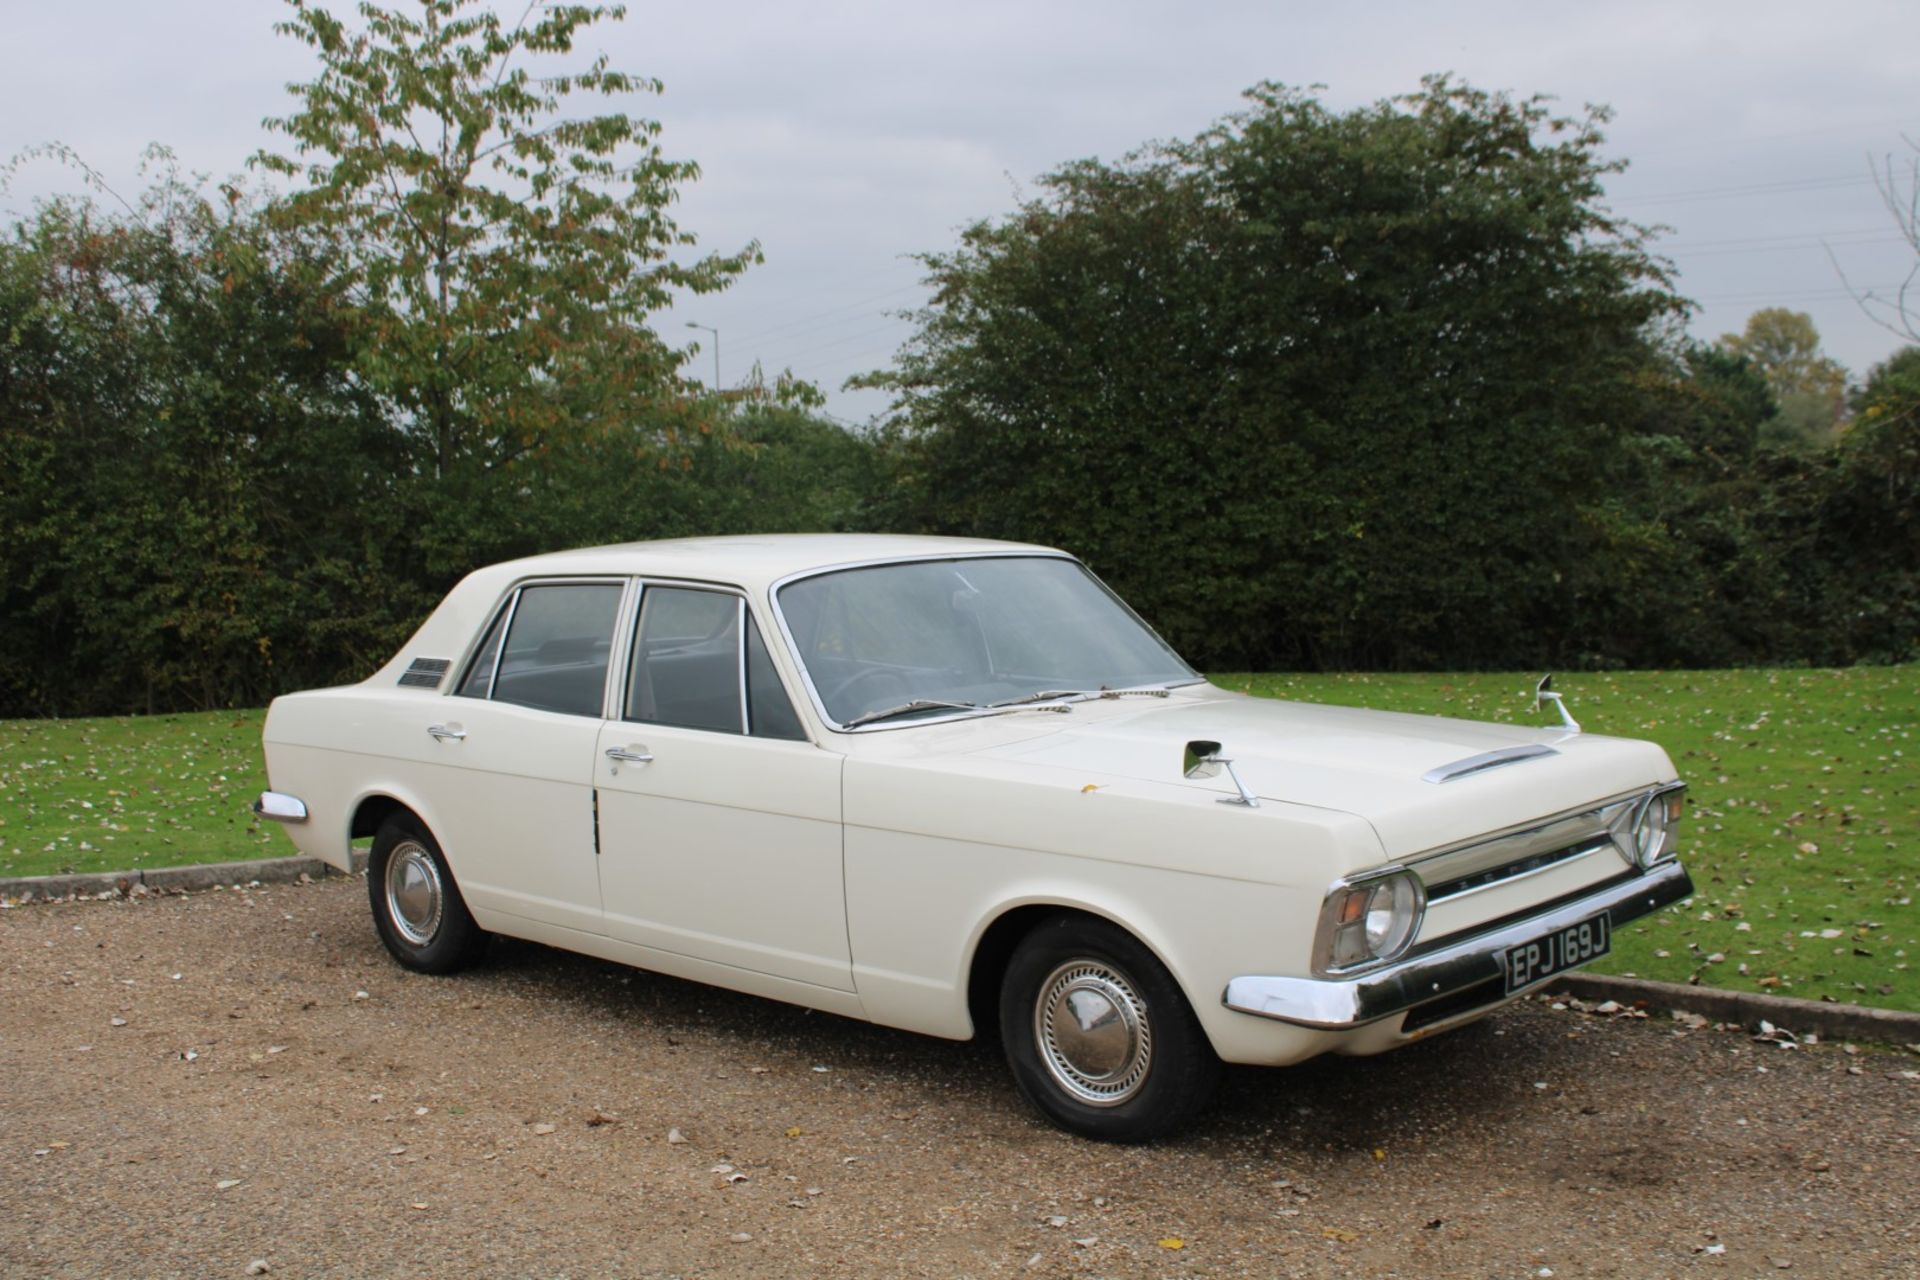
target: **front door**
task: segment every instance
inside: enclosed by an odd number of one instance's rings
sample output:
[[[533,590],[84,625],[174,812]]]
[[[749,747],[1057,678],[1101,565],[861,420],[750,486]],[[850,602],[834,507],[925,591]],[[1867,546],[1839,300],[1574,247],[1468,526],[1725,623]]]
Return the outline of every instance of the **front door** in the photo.
[[[594,763],[601,843],[600,878],[606,931],[616,938],[709,965],[699,976],[725,985],[728,969],[842,991],[853,991],[844,909],[840,796],[841,757],[808,741],[743,596],[720,590],[648,584],[642,592],[618,719],[602,725]]]

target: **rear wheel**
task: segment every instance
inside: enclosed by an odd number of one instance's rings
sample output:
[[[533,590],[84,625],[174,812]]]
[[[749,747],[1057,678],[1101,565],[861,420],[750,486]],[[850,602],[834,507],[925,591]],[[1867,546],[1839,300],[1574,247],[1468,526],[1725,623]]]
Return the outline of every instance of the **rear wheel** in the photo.
[[[1002,1039],[1015,1080],[1026,1097],[1054,1123],[1085,1136],[1114,1141],[1143,1141],[1165,1134],[1187,1122],[1204,1106],[1217,1080],[1220,1066],[1177,983],[1151,952],[1118,926],[1088,917],[1061,915],[1040,924],[1016,946],[1003,980],[1000,1013]]]
[[[484,948],[486,936],[473,920],[433,836],[414,815],[401,813],[386,819],[372,844],[367,873],[370,903],[377,931],[389,951],[402,964],[417,971],[440,974],[453,972],[473,962]]]

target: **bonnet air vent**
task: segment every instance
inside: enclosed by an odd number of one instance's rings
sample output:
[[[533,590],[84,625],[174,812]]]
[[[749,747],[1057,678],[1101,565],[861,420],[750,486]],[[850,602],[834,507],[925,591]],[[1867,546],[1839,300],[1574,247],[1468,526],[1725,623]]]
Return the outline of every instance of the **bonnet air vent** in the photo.
[[[1439,766],[1422,775],[1423,782],[1442,784],[1490,770],[1509,766],[1530,760],[1560,754],[1552,748],[1542,745],[1523,745],[1495,750]]]
[[[437,689],[450,665],[450,659],[416,657],[398,680],[399,686]]]

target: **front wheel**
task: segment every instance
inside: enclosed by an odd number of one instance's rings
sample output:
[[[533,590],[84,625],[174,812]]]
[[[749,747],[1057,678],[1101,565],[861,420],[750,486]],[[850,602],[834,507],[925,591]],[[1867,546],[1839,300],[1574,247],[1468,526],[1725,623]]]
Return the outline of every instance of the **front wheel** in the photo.
[[[1002,1038],[1013,1075],[1023,1094],[1056,1125],[1089,1137],[1122,1142],[1146,1141],[1182,1126],[1203,1108],[1219,1076],[1219,1063],[1177,983],[1153,954],[1123,929],[1095,918],[1061,915],[1039,925],[1016,946],[1003,980],[1000,1008]]]
[[[417,971],[440,974],[453,972],[473,962],[484,948],[486,937],[468,910],[435,839],[412,814],[396,814],[382,823],[371,848],[367,873],[370,902],[377,931],[390,953],[402,964]]]

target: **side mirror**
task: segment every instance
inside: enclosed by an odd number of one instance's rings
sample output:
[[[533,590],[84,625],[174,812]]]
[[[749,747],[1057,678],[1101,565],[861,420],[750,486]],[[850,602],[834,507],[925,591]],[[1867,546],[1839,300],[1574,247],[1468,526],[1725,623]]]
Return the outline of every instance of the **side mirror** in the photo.
[[[1581,733],[1581,728],[1567,709],[1563,695],[1553,691],[1552,685],[1553,679],[1552,674],[1548,673],[1538,682],[1533,703],[1533,710],[1537,713],[1549,702],[1556,708],[1566,729],[1573,733]]]
[[[1219,797],[1219,803],[1238,805],[1249,808],[1259,808],[1258,800],[1239,778],[1231,760],[1221,756],[1222,745],[1216,741],[1194,740],[1186,744],[1183,757],[1183,771],[1186,778],[1198,780],[1211,779],[1223,773],[1233,782],[1237,795],[1229,797]]]
[[[1219,776],[1223,764],[1218,757],[1221,747],[1221,743],[1202,740],[1195,740],[1187,743],[1184,751],[1183,774],[1188,779],[1208,779]]]

